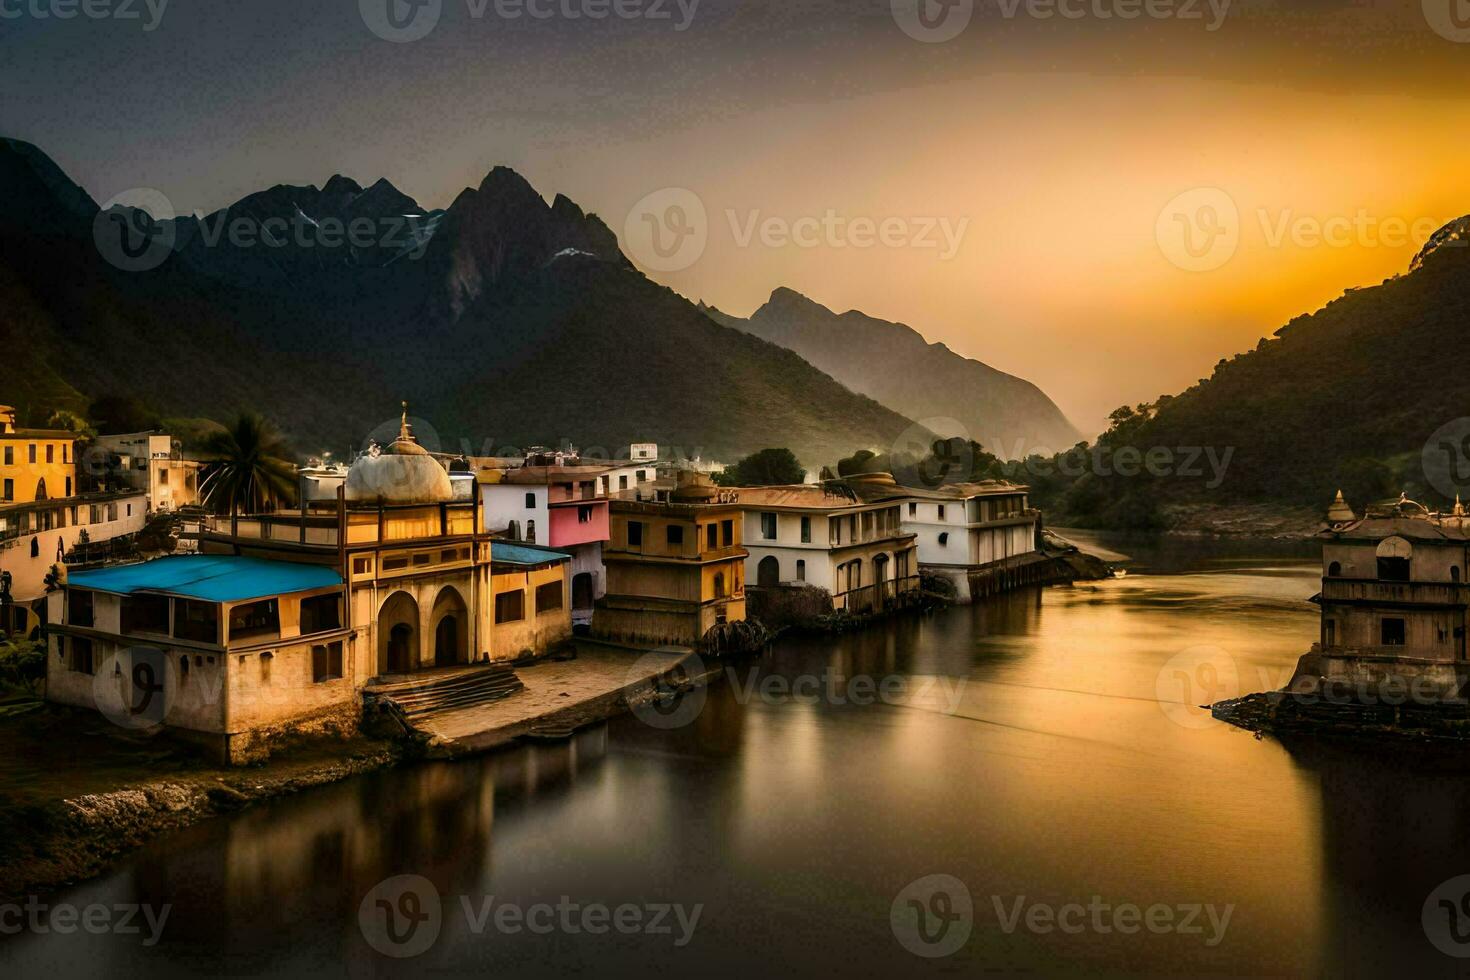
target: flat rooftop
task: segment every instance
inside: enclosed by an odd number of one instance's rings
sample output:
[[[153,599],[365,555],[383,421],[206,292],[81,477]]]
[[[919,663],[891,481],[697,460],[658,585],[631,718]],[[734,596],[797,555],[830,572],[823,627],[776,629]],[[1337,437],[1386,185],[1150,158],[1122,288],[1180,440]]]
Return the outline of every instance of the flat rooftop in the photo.
[[[105,592],[126,595],[141,593],[170,595],[212,602],[235,602],[343,585],[343,580],[337,570],[325,565],[279,561],[242,556],[201,554],[164,557],[141,563],[69,573],[68,585]]]

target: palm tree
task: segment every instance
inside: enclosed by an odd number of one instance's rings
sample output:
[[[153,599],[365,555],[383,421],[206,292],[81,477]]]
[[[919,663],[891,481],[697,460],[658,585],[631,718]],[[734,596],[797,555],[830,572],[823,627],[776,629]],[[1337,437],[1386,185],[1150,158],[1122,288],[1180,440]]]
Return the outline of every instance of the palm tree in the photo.
[[[212,433],[205,441],[205,453],[209,461],[199,489],[205,501],[216,513],[258,513],[273,510],[277,504],[293,500],[296,494],[295,465],[289,461],[291,453],[285,441],[271,422],[256,414],[240,414],[232,428]]]

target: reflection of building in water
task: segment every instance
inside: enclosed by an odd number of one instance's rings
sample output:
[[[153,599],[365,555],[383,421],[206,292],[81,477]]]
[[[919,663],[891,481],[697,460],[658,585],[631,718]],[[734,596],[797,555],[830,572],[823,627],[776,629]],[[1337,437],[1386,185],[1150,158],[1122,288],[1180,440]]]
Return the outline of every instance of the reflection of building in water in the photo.
[[[478,496],[457,497],[445,465],[418,445],[404,415],[397,440],[354,461],[335,500],[306,501],[297,510],[221,518],[201,536],[200,553],[75,574],[49,598],[48,699],[103,711],[134,728],[161,725],[203,743],[232,763],[261,758],[279,737],[302,733],[355,731],[364,687],[381,678],[539,656],[556,649],[570,637],[568,557],[565,553],[491,539],[477,518]]]
[[[1321,894],[1302,895],[1322,937],[1319,976],[1440,976],[1461,975],[1446,968],[1450,961],[1429,943],[1421,917],[1431,892],[1444,881],[1470,868],[1470,838],[1463,829],[1470,824],[1470,776],[1461,753],[1405,749],[1401,744],[1387,749],[1308,738],[1283,740],[1296,762],[1319,783]],[[1470,919],[1460,914],[1460,927],[1470,943]],[[1431,914],[1446,915],[1445,909],[1433,908]],[[1384,854],[1391,843],[1392,859]]]
[[[1327,684],[1375,690],[1386,683],[1414,684],[1415,699],[1459,697],[1470,673],[1466,660],[1466,629],[1470,606],[1470,583],[1465,580],[1470,555],[1470,522],[1458,501],[1451,513],[1436,513],[1405,497],[1391,504],[1371,506],[1360,519],[1339,493],[1328,513],[1328,524],[1318,537],[1323,541],[1322,591],[1313,599],[1321,605],[1321,638],[1302,659],[1291,685],[1294,692],[1313,693]]]

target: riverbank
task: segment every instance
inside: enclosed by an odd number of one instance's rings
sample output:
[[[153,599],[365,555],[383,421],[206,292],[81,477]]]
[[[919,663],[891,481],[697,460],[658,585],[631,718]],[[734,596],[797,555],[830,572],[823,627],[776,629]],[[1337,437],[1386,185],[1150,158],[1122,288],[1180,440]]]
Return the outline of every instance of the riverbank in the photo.
[[[153,838],[257,803],[420,759],[455,758],[486,752],[527,739],[560,738],[665,695],[668,677],[689,684],[680,668],[691,652],[656,652],[582,642],[578,658],[563,662],[548,661],[518,669],[526,688],[515,696],[479,708],[431,716],[416,722],[410,737],[304,741],[256,767],[222,767],[211,763],[190,746],[163,734],[149,734],[118,728],[95,713],[46,704],[0,717],[0,901],[58,888],[101,874],[123,855]]]
[[[1347,704],[1325,703],[1318,697],[1275,691],[1252,694],[1210,705],[1213,718],[1262,736],[1309,735],[1377,741],[1406,741],[1422,743],[1462,743],[1470,739],[1470,705],[1464,702],[1428,705],[1398,704]]]

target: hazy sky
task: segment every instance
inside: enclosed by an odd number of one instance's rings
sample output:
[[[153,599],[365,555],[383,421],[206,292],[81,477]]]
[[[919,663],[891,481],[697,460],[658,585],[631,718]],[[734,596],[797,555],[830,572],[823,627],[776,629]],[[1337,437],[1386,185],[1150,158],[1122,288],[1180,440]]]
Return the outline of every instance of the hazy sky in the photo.
[[[839,311],[852,308],[910,324],[932,340],[1039,383],[1089,435],[1115,406],[1181,390],[1298,314],[1403,270],[1429,231],[1469,210],[1470,4],[1462,0],[1236,0],[921,0],[847,0],[414,0],[390,0],[361,0],[215,2],[143,0],[0,0],[0,133],[37,142],[100,201],[138,186],[160,189],[180,212],[215,209],[271,183],[320,183],[340,171],[366,184],[383,175],[427,206],[444,206],[497,163],[517,168],[549,198],[559,191],[603,217],[656,280],[736,314],[751,313],[776,286],[788,285]],[[681,249],[652,251],[653,234]]]

